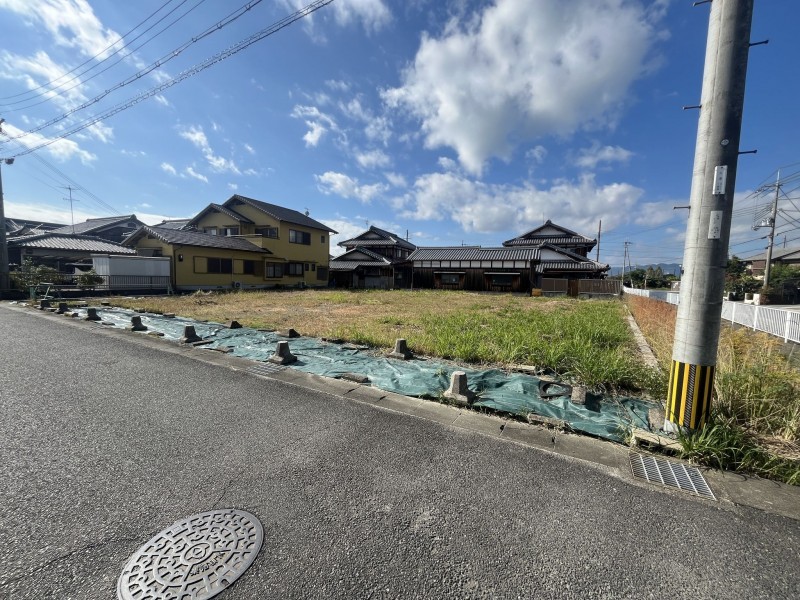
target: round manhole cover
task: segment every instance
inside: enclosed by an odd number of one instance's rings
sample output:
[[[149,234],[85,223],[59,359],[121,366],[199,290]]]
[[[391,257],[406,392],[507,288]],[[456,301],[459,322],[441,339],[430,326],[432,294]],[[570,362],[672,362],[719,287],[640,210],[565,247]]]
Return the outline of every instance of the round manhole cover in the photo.
[[[263,529],[256,517],[248,512],[230,509],[209,511],[185,518],[159,533],[139,549],[126,564],[118,581],[117,593],[119,600],[202,600],[214,597],[233,583],[255,560],[263,541]]]

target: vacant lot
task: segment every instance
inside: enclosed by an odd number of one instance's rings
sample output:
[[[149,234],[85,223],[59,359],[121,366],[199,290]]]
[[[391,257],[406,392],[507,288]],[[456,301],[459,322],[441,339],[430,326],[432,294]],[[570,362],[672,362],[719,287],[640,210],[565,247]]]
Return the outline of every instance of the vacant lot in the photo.
[[[537,298],[499,294],[438,291],[307,291],[202,293],[165,298],[113,299],[114,304],[130,308],[142,308],[151,312],[169,312],[198,319],[222,322],[235,319],[243,325],[258,328],[283,329],[292,327],[305,336],[335,338],[390,349],[397,338],[405,338],[416,353],[466,362],[503,365],[524,364],[555,372],[574,381],[593,387],[638,390],[657,387],[658,374],[643,366],[625,319],[625,308],[620,302]]]

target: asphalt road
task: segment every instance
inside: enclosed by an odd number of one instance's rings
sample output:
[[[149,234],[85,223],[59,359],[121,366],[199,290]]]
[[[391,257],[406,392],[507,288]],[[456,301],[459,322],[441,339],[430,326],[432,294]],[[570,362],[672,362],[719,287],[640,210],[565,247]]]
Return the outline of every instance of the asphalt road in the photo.
[[[114,599],[117,578],[129,557],[152,536],[181,518],[214,508],[233,507],[254,513],[264,525],[265,542],[253,566],[220,599],[282,598],[800,598],[800,522],[745,507],[734,508],[634,484],[577,460],[332,395],[200,362],[180,353],[159,351],[124,336],[98,335],[96,327],[0,308],[0,408],[0,536],[0,599]]]

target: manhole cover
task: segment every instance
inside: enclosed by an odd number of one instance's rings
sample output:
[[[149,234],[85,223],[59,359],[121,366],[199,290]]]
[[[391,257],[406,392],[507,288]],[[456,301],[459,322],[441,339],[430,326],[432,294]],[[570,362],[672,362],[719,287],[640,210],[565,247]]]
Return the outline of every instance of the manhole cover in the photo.
[[[708,499],[717,500],[703,476],[697,468],[651,456],[643,455],[639,453],[630,453],[630,460],[633,476],[658,484],[683,490]]]
[[[202,600],[214,597],[233,583],[252,564],[260,549],[263,539],[263,529],[256,517],[248,512],[230,509],[210,511],[191,516],[177,522],[154,537],[139,549],[126,564],[118,581],[117,595],[120,600]]]

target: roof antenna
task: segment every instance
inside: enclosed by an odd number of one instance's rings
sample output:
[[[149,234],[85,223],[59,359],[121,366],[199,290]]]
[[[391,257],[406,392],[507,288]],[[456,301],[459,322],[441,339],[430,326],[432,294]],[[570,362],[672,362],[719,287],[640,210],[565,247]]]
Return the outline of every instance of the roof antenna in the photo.
[[[305,211],[304,215],[308,217],[310,213],[309,209],[306,206]]]

